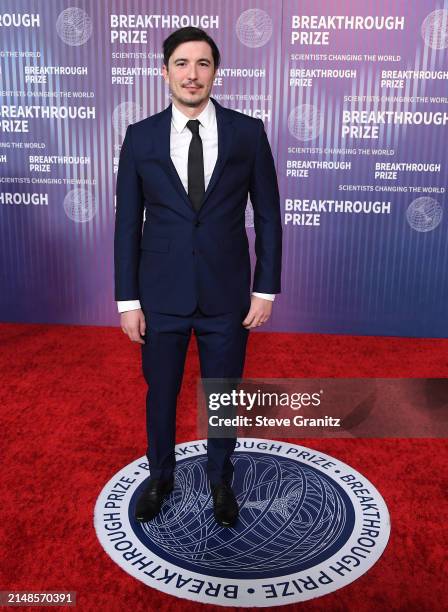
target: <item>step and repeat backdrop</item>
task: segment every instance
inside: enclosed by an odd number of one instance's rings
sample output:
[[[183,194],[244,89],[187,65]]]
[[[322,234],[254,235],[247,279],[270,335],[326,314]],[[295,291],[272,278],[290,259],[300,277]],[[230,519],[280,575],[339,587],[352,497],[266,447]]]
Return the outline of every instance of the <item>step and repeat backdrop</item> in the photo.
[[[448,2],[427,0],[260,0],[250,1],[52,0],[0,0],[0,319],[6,321],[117,325],[119,320],[113,294],[113,240],[116,174],[120,148],[127,125],[162,110],[172,101],[162,75],[162,42],[173,30],[190,25],[205,28],[220,48],[222,59],[211,94],[220,104],[264,120],[278,170],[284,237],[282,292],[277,298],[272,319],[263,330],[448,337],[447,142],[448,104]],[[253,252],[254,233],[252,204],[248,198],[245,223]]]

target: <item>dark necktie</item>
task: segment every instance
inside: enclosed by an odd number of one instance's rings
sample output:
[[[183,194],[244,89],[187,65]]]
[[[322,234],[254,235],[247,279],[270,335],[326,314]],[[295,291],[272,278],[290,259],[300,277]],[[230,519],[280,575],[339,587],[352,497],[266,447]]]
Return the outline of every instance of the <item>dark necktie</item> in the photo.
[[[203,152],[202,141],[199,134],[199,119],[187,121],[187,127],[192,131],[192,136],[189,148],[188,159],[188,195],[195,211],[199,210],[204,196],[205,190]]]

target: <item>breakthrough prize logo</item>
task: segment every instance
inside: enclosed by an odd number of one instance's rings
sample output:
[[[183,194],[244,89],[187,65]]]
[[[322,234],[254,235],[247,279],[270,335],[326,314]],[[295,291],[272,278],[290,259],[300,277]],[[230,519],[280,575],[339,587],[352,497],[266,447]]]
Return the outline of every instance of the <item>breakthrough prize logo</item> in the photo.
[[[271,18],[264,10],[257,8],[252,8],[243,12],[239,17],[236,24],[236,34],[241,43],[246,46],[252,48],[258,48],[265,45],[270,39],[272,35],[273,27]]]
[[[233,528],[222,528],[213,518],[213,506],[206,475],[206,440],[177,445],[176,452],[175,489],[165,500],[159,515],[146,523],[138,523],[133,519],[136,501],[149,475],[146,457],[136,460],[116,474],[102,490],[95,507],[94,523],[98,538],[107,553],[126,571],[149,586],[178,597],[226,606],[273,606],[308,600],[336,590],[360,577],[379,559],[387,543],[390,530],[389,515],[384,500],[372,484],[349,466],[332,457],[301,446],[246,437],[238,442],[233,459],[235,470],[233,485],[240,507],[239,520]]]
[[[144,111],[137,103],[130,101],[125,101],[116,106],[112,114],[112,124],[115,131],[122,136],[125,135],[128,125],[136,122],[144,118]]]
[[[428,232],[433,230],[440,224],[443,214],[443,210],[439,202],[432,198],[427,196],[423,196],[412,201],[406,212],[406,217],[411,228],[419,232]]]
[[[303,104],[292,109],[288,117],[288,128],[291,135],[301,141],[308,141],[313,140],[321,134],[324,126],[323,115],[316,106],[308,104]]]
[[[77,223],[83,223],[91,221],[97,212],[95,198],[89,190],[80,188],[75,188],[66,194],[63,203],[64,211],[68,218]]]
[[[426,45],[436,50],[444,49],[448,47],[448,10],[444,9],[438,9],[429,14],[422,23],[421,32]]]
[[[83,9],[76,7],[69,7],[62,11],[59,15],[56,22],[56,30],[61,40],[66,44],[70,46],[80,46],[86,43],[91,36],[93,27],[90,17]]]

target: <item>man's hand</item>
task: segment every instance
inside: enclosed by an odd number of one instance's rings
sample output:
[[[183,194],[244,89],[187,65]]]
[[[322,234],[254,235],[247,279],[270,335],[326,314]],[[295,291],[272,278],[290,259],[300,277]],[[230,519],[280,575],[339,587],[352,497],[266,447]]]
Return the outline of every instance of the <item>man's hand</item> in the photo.
[[[145,334],[146,328],[145,316],[144,315],[142,309],[136,309],[121,313],[120,320],[122,331],[129,336],[130,340],[141,344],[145,344],[145,341],[140,337]]]
[[[261,325],[267,321],[271,314],[273,301],[265,299],[252,295],[251,298],[251,305],[248,313],[242,324],[247,330]]]

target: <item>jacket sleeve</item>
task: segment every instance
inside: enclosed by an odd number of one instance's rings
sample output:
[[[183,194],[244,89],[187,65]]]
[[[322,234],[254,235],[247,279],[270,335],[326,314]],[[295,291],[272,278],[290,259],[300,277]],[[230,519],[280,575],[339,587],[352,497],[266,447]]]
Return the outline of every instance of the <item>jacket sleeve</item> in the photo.
[[[263,122],[260,118],[258,137],[254,162],[250,181],[249,192],[254,212],[255,244],[256,263],[254,273],[253,292],[277,294],[281,292],[282,229],[279,191],[274,161],[269,143],[264,127]]]
[[[141,181],[136,169],[132,140],[132,126],[129,125],[121,148],[118,168],[116,194],[116,207],[114,244],[115,301],[139,300],[138,279],[138,271],[144,207],[144,200]]]

